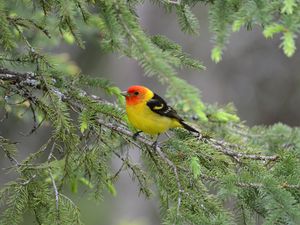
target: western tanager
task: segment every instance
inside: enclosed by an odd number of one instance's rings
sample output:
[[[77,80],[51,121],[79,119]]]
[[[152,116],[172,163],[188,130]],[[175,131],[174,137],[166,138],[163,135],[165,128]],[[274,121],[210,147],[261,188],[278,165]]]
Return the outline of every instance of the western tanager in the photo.
[[[194,132],[199,134],[199,132],[190,126],[186,124],[183,120],[172,107],[168,106],[166,102],[159,96],[146,87],[142,86],[132,86],[128,88],[128,90],[122,93],[126,98],[126,110],[128,118],[130,122],[138,131],[134,136],[136,137],[140,132],[144,132],[153,135],[158,135],[165,132],[171,128],[180,127],[184,128],[189,131]]]

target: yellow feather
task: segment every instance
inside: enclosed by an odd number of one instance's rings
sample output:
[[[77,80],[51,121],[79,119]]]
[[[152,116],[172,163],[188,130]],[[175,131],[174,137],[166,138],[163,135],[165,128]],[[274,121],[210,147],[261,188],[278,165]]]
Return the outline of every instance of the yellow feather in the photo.
[[[126,109],[129,121],[135,128],[149,134],[154,135],[166,132],[168,129],[178,127],[182,127],[182,125],[175,119],[166,117],[158,114],[152,111],[147,105],[147,101],[151,99],[154,95],[151,91],[146,94],[146,95],[144,99],[140,103],[132,105],[126,105]]]
[[[156,110],[159,110],[163,108],[165,106],[162,104],[159,106],[154,106],[155,111]]]

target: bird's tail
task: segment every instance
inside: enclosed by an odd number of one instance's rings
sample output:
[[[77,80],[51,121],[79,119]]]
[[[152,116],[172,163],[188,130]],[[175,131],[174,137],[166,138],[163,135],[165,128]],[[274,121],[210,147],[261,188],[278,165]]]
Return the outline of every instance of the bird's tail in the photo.
[[[183,121],[180,121],[180,123],[182,126],[184,128],[189,131],[194,132],[198,134],[200,134],[200,132],[195,129],[187,124]]]

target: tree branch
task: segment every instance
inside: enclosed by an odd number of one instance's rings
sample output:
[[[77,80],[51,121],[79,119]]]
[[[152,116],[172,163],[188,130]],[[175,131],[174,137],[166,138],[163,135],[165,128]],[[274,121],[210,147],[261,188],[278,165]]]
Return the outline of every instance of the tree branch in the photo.
[[[205,137],[200,135],[198,139],[209,144],[222,153],[235,159],[248,159],[266,161],[274,161],[279,159],[279,155],[274,155],[268,156],[257,154],[249,154],[235,151],[232,147],[242,149],[242,147],[228,143],[223,140],[217,140],[213,138],[209,137]],[[27,72],[23,73],[12,71],[4,68],[0,68],[0,80],[13,82],[13,84],[16,84],[32,86],[39,88],[40,81],[37,78],[35,74],[31,72]],[[132,137],[133,133],[122,123],[123,127],[116,124],[107,122],[102,120],[98,120],[98,123],[110,129],[127,136]],[[76,102],[72,101],[72,100],[67,94],[63,93],[57,89],[52,89],[53,92],[63,101],[67,102],[73,106],[82,110],[82,106]],[[88,97],[95,101],[98,101],[102,103],[111,105],[113,104],[94,95],[88,95],[85,91],[81,90],[81,95]],[[143,143],[151,147],[153,143],[144,136],[138,135],[137,139]],[[158,145],[156,150],[160,151],[161,147]]]
[[[210,144],[213,148],[227,156],[231,157],[236,160],[246,159],[255,160],[259,160],[263,162],[274,161],[280,158],[276,155],[267,156],[258,154],[249,154],[233,150],[233,148],[241,149],[241,146],[235,145],[228,143],[223,140],[217,140],[213,138],[209,137],[200,136],[197,140]],[[10,82],[14,85],[29,86],[41,89],[39,85],[40,83],[37,76],[33,73],[29,72],[22,73],[8,70],[4,68],[0,68],[0,80]],[[173,171],[176,181],[178,189],[177,214],[179,214],[179,210],[181,202],[181,197],[182,187],[180,183],[177,166],[173,163],[163,151],[160,145],[154,146],[155,150],[159,156]],[[118,121],[114,120],[113,122],[98,118],[96,121],[99,125],[111,130],[123,136],[132,137],[134,135],[122,121]],[[50,90],[59,97],[63,101],[67,102],[71,106],[79,110],[79,111],[83,110],[83,106],[77,101],[73,101],[71,97],[67,93],[63,93],[59,90],[54,88]],[[81,90],[81,96],[90,97],[93,101],[97,101],[106,104],[112,105],[113,104],[94,95],[88,95],[85,91]],[[141,142],[149,147],[153,148],[153,142],[146,137],[141,135],[137,136],[137,141]],[[236,185],[243,187],[256,187],[261,184],[256,185],[246,184],[241,183]],[[287,187],[291,185],[286,185]]]
[[[233,151],[229,146],[233,144],[226,143],[224,140],[217,140],[213,138],[207,138],[203,137],[199,139],[212,145],[214,148],[223,153],[226,155],[240,159],[250,159],[254,160],[271,161],[275,161],[280,158],[279,157],[278,155],[273,155],[269,156],[253,154],[248,154],[240,152]],[[236,148],[240,148],[240,146],[235,146]]]

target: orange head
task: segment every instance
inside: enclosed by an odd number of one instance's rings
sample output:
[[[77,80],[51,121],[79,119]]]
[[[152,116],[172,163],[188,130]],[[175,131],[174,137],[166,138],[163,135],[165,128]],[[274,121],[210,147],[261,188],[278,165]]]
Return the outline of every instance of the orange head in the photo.
[[[129,105],[133,105],[148,101],[150,99],[153,97],[153,92],[149,89],[147,87],[135,85],[136,86],[130,86],[127,90],[127,91],[121,93],[126,97],[126,104]]]

